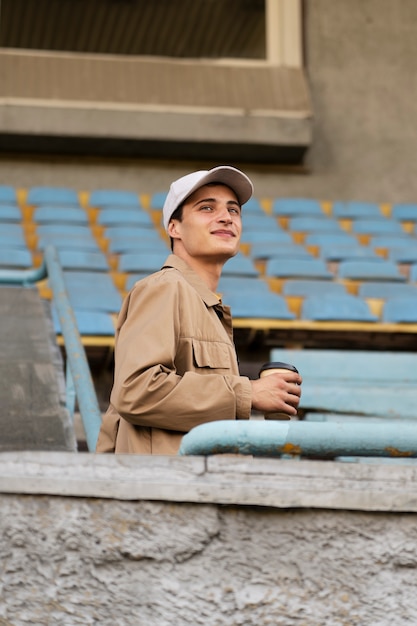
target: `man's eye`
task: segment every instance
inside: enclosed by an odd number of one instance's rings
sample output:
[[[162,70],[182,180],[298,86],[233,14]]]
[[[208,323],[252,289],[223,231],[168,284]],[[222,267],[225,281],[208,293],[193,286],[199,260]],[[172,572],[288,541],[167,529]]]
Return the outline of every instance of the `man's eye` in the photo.
[[[229,212],[236,214],[240,214],[240,211],[236,208],[231,208],[230,207]]]
[[[202,210],[207,211],[211,211],[212,209],[213,208],[209,205],[204,205],[199,208]]]

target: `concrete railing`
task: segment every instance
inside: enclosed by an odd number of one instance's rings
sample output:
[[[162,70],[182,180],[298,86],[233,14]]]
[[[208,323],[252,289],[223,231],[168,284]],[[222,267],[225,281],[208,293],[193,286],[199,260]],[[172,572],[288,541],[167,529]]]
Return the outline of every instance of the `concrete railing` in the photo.
[[[64,277],[56,249],[52,246],[45,247],[43,263],[40,267],[28,270],[0,270],[0,284],[27,286],[48,278],[53,296],[53,301],[57,311],[61,327],[67,357],[66,380],[66,392],[67,408],[72,416],[74,416],[75,400],[77,400],[86,436],[86,440],[89,451],[94,452],[101,423],[101,413],[86,355],[77,326],[74,313],[69,300],[65,285]]]

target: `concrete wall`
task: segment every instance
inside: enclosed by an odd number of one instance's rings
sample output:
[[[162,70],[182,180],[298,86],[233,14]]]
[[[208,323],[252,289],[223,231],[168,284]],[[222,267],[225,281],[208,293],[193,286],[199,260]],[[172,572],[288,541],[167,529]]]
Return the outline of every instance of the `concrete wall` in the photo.
[[[242,165],[253,178],[258,195],[304,195],[329,199],[360,199],[374,201],[415,201],[417,197],[417,183],[415,157],[417,150],[417,82],[415,68],[417,45],[417,4],[410,0],[306,0],[306,60],[315,115],[313,144],[307,156],[308,174],[285,174],[275,166]],[[149,162],[134,159],[100,160],[78,158],[14,158],[4,154],[0,161],[0,182],[17,185],[62,184],[88,190],[94,187],[106,186],[135,189],[142,192],[150,192],[167,187],[173,178],[194,169],[215,165],[201,155],[201,162]]]
[[[369,465],[257,459],[242,457],[180,458],[41,453],[6,453],[0,456],[0,624],[26,625],[175,626],[269,625],[278,626],[401,626],[416,623],[417,503],[415,496],[416,466]]]

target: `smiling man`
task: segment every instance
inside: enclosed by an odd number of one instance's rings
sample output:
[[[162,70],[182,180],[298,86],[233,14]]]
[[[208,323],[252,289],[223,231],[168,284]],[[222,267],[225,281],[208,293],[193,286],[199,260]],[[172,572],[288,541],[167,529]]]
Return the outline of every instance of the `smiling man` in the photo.
[[[244,173],[230,166],[220,166],[209,170],[193,172],[172,183],[163,208],[163,224],[170,237],[172,251],[161,270],[137,282],[126,298],[119,316],[116,333],[114,385],[98,439],[97,452],[152,454],[176,454],[184,434],[197,425],[210,421],[230,419],[249,419],[252,409],[266,412],[279,411],[295,416],[299,404],[301,377],[295,373],[276,374],[254,381],[240,375],[232,333],[231,311],[215,293],[224,263],[238,253],[242,227],[241,210],[253,193],[252,183]]]

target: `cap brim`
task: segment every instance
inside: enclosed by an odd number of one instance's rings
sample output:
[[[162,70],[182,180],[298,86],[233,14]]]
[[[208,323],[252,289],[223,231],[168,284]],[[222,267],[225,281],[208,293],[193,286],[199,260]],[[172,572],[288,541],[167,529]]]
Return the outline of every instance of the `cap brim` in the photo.
[[[199,180],[191,189],[184,200],[198,189],[207,184],[215,182],[225,184],[234,191],[240,204],[243,205],[250,199],[253,193],[253,185],[249,178],[242,172],[230,166],[218,166],[208,171],[208,173]]]

